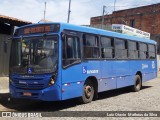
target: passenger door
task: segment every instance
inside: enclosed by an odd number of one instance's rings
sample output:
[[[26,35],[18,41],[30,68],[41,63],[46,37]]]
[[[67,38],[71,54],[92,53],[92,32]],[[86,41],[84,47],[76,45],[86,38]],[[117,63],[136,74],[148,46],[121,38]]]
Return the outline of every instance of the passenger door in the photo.
[[[80,37],[79,33],[71,31],[65,31],[62,36],[62,92],[62,100],[63,100],[80,96],[82,92],[82,84],[79,84],[82,79],[81,75],[82,73],[81,68],[82,70],[81,63],[81,44],[80,46],[81,36]]]

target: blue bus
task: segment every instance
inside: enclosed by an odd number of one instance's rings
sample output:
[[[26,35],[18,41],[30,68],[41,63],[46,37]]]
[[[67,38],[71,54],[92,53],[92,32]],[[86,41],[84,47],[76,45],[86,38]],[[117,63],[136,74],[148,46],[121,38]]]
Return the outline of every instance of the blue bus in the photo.
[[[17,29],[14,34],[11,47],[9,71],[9,83],[10,93],[13,98],[19,98],[49,101],[56,101],[77,98],[83,103],[89,103],[95,98],[99,92],[130,86],[135,93],[140,90],[143,83],[157,77],[156,45],[156,42],[153,40],[135,37],[109,31],[63,23],[39,23],[24,26]]]

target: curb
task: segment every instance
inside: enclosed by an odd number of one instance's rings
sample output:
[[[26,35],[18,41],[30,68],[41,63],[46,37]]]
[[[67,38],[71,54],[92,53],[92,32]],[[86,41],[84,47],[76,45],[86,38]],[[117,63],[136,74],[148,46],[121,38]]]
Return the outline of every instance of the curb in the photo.
[[[9,93],[9,89],[2,89],[1,91],[0,89],[0,94],[3,93]]]

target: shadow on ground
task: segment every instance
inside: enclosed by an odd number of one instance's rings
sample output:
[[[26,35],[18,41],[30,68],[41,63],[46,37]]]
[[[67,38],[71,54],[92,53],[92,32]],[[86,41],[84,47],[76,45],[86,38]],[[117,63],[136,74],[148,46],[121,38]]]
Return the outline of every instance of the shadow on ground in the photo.
[[[101,93],[99,93],[98,98],[98,100],[104,99],[117,96],[122,94],[126,94],[132,92],[131,87],[124,87],[126,88],[121,88],[113,90],[106,91]],[[141,91],[151,87],[153,86],[142,86]]]
[[[73,99],[62,101],[51,102],[41,101],[35,101],[23,99],[10,99],[10,95],[9,93],[5,93],[1,94],[0,92],[0,104],[10,111],[10,110],[15,111],[27,112],[31,111],[38,112],[50,112],[57,111],[65,109],[72,107],[74,107],[78,105],[81,105],[78,101],[77,99]],[[129,87],[125,87],[127,88],[124,88],[113,90],[108,91],[104,92],[98,94],[98,100],[105,99],[112,97],[118,96],[118,95],[130,93],[131,91]],[[153,87],[151,86],[144,86],[143,85],[142,90],[144,90],[148,88]]]

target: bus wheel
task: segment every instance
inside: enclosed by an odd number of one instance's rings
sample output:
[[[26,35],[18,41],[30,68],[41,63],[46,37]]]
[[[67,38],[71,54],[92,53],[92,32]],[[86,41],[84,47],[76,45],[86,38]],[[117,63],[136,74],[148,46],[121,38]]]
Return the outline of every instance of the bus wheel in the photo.
[[[141,91],[140,90],[142,86],[142,81],[140,75],[136,75],[135,77],[135,81],[133,87],[132,85],[132,90],[135,92]]]
[[[81,104],[82,103],[86,103],[84,104],[91,102],[93,100],[94,92],[94,88],[92,83],[91,80],[87,80],[84,85],[83,87],[83,91],[82,96],[80,99]]]

